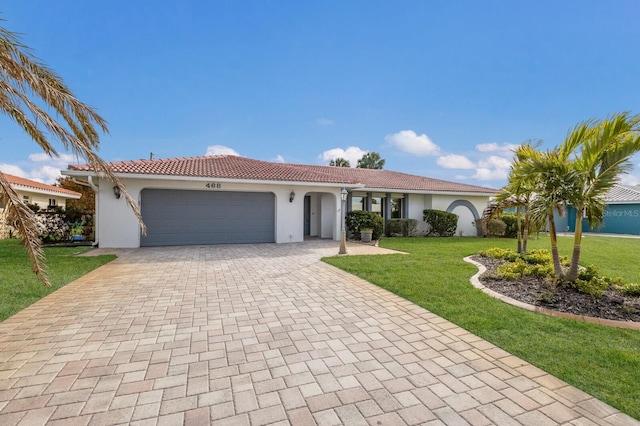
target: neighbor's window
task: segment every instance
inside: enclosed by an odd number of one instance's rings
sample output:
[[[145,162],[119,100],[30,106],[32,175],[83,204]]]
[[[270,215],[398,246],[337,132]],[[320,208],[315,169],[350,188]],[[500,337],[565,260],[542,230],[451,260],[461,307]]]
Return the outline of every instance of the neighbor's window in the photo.
[[[371,206],[371,211],[380,215],[384,217],[383,210],[383,198],[381,197],[372,197]]]
[[[58,204],[56,204],[56,199],[49,199],[49,207],[54,207]]]
[[[352,197],[352,211],[360,211],[365,209],[364,206],[364,197],[359,196],[356,196]]]
[[[30,197],[27,195],[23,195],[23,201],[25,204],[30,202]]]

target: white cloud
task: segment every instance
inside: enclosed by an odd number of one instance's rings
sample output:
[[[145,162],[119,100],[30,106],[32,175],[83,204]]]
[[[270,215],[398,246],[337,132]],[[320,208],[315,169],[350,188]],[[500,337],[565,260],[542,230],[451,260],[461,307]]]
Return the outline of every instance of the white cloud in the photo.
[[[476,145],[476,150],[480,152],[498,152],[509,155],[512,155],[514,150],[518,148],[519,145],[516,144],[504,143],[501,145],[495,142],[489,143],[484,143]]]
[[[0,165],[0,172],[1,172],[13,175],[19,177],[26,178],[28,177],[28,173],[18,166],[10,164],[3,163],[1,164]]]
[[[478,163],[480,167],[488,167],[493,168],[504,169],[508,171],[511,165],[511,161],[506,158],[498,156],[491,156],[485,159],[481,159]]]
[[[57,179],[61,175],[60,171],[67,169],[67,166],[72,163],[77,164],[79,161],[76,155],[68,154],[61,154],[60,156],[52,157],[44,153],[33,153],[28,156],[28,162],[20,162],[20,165],[12,164],[0,164],[0,171],[10,174],[39,182],[50,184],[55,184]]]
[[[437,164],[443,168],[452,169],[473,169],[477,166],[473,162],[466,157],[461,155],[451,154],[449,155],[442,156],[437,159]]]
[[[324,118],[319,118],[314,122],[318,125],[323,126],[329,126],[333,124],[334,123],[333,120],[328,119]]]
[[[413,130],[403,130],[393,134],[388,134],[385,138],[386,142],[402,151],[419,156],[424,156],[437,155],[440,151],[439,146],[433,142],[431,140],[426,134],[417,135]]]
[[[61,164],[65,169],[68,164],[73,163],[73,164],[78,163],[78,157],[71,154],[62,154],[56,157],[51,157],[44,153],[36,153],[28,155],[28,159],[36,163],[46,163]]]
[[[350,165],[355,168],[358,160],[362,158],[362,156],[368,152],[363,150],[358,147],[351,146],[346,149],[336,148],[325,151],[319,156],[322,161],[325,162],[339,158],[343,158],[349,161]]]
[[[226,155],[237,156],[241,156],[238,152],[233,149],[232,148],[221,145],[212,145],[207,147],[207,150],[205,156]]]
[[[285,163],[284,157],[281,155],[277,155],[275,159],[274,158],[273,162],[280,163]]]
[[[442,167],[448,169],[475,170],[472,176],[460,176],[455,178],[462,179],[472,179],[482,181],[495,181],[507,179],[512,162],[512,153],[504,148],[509,144],[501,146],[494,144],[481,144],[476,146],[476,150],[480,153],[480,158],[475,162],[463,155],[451,154],[442,156],[437,159],[437,164]],[[496,155],[482,156],[488,152],[505,153],[506,156]]]
[[[508,169],[507,171],[500,169],[477,168],[475,174],[471,177],[474,179],[485,181],[502,180],[507,178],[508,174]]]
[[[640,185],[640,177],[630,174],[624,174],[620,176],[620,181],[619,183],[623,185]],[[1,170],[1,165],[0,168]]]

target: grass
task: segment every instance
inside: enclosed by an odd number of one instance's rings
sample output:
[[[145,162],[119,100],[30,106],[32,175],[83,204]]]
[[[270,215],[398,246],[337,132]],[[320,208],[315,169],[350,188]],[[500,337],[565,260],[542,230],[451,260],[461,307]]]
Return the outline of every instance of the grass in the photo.
[[[640,332],[554,318],[525,311],[501,302],[484,294],[469,283],[469,278],[478,270],[461,259],[490,247],[515,248],[515,240],[467,238],[394,238],[382,240],[381,246],[409,253],[405,255],[332,257],[323,260],[388,290],[425,308],[607,403],[640,420],[640,406],[637,401],[640,390],[638,375],[640,368]],[[582,241],[582,264],[595,264],[603,275],[622,277],[626,281],[640,281],[637,254],[640,248],[640,240],[589,236]],[[560,253],[569,256],[573,243],[572,238],[561,237],[559,241]],[[529,249],[549,248],[549,240],[545,237],[530,242]]]
[[[19,240],[0,240],[0,322],[40,299],[81,276],[115,259],[115,255],[106,255],[86,257],[78,257],[77,255],[88,251],[89,247],[65,247],[45,248],[46,262],[48,266],[49,276],[52,285],[46,288],[32,271],[30,262],[23,246],[19,244]]]

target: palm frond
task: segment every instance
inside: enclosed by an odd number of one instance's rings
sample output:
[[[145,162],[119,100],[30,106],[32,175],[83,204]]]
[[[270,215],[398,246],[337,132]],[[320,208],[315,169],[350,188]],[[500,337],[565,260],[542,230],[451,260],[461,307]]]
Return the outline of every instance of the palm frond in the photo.
[[[58,75],[37,59],[29,48],[21,43],[16,34],[0,26],[0,110],[12,120],[43,149],[46,154],[54,156],[59,153],[50,140],[55,139],[68,151],[79,157],[86,159],[98,174],[107,178],[120,188],[127,202],[140,222],[142,233],[147,233],[139,208],[124,186],[107,164],[96,154],[100,141],[100,132],[108,133],[107,123],[92,107],[79,101]],[[9,214],[15,221],[34,265],[34,271],[40,276],[44,283],[48,283],[43,265],[44,257],[37,235],[37,231],[32,213],[19,199],[6,180],[2,179],[2,193],[7,194]],[[39,105],[44,105],[52,111],[45,110]]]
[[[48,278],[45,263],[45,259],[44,255],[38,234],[38,229],[35,221],[34,214],[21,200],[19,196],[11,186],[2,173],[0,173],[0,192],[4,195],[6,219],[16,228],[22,240],[28,255],[32,263],[32,270],[46,286],[50,286],[51,284]]]

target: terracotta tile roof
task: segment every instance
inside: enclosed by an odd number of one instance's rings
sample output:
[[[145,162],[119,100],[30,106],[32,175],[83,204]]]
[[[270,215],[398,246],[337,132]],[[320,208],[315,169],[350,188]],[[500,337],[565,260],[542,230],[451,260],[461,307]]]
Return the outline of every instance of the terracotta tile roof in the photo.
[[[347,186],[363,185],[367,188],[394,190],[407,190],[445,192],[461,192],[491,194],[495,193],[496,189],[434,179],[392,171],[283,163],[273,163],[236,156],[221,155],[215,156],[125,161],[108,163],[116,174],[132,174],[213,178],[298,182],[340,184]],[[69,165],[69,171],[93,171],[90,165]]]
[[[622,185],[615,185],[605,196],[606,202],[610,204],[623,203],[640,203],[640,186]]]
[[[69,198],[79,198],[82,194],[74,191],[68,190],[64,188],[59,187],[42,183],[24,178],[19,177],[5,173],[3,173],[4,177],[10,184],[14,185],[18,185],[32,189],[41,190],[58,193]]]

